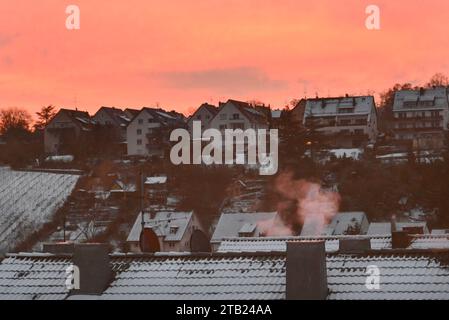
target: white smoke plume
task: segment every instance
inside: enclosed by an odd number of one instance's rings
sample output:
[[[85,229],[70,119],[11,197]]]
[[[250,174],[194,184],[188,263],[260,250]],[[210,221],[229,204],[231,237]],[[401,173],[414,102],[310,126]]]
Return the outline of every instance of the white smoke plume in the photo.
[[[275,181],[276,190],[286,199],[296,201],[297,207],[295,212],[287,216],[283,215],[276,219],[259,223],[260,230],[267,236],[291,236],[296,235],[292,227],[295,224],[303,225],[302,235],[317,236],[322,234],[325,227],[339,211],[340,199],[339,193],[322,190],[320,184],[308,181],[303,179],[299,180],[294,180],[292,172],[286,172],[280,174]],[[278,212],[283,212],[282,203],[278,204]]]

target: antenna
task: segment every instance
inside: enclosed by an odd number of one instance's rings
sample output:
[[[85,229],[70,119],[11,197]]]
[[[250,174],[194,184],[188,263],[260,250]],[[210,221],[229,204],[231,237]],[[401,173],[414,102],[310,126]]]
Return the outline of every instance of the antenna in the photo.
[[[142,231],[144,230],[145,224],[143,208],[144,206],[143,201],[144,203],[144,184],[143,171],[141,168],[140,177],[140,197],[139,202],[141,215],[141,219]]]

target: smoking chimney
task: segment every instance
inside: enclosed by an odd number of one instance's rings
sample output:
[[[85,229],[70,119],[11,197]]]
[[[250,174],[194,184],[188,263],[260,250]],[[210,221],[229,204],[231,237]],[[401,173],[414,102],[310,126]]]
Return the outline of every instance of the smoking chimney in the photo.
[[[80,290],[74,290],[74,294],[100,295],[105,290],[112,278],[112,272],[110,264],[108,245],[102,244],[79,244],[75,246],[73,260],[74,265],[78,267],[80,272]]]
[[[325,243],[324,241],[309,241],[307,242],[287,242],[287,249],[286,276],[286,298],[289,300],[322,300],[326,299],[328,294]]]

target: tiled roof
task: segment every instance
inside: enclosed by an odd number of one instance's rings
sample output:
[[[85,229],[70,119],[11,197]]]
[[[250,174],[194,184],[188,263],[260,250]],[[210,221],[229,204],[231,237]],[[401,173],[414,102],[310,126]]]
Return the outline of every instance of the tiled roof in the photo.
[[[285,285],[285,255],[254,255],[252,256],[203,256],[181,256],[143,257],[139,258],[127,257],[117,257],[113,259],[113,268],[116,273],[114,280],[101,297],[103,299],[196,299],[200,300],[209,299],[284,299]]]
[[[285,299],[286,266],[286,256],[284,252],[273,253],[194,255],[187,254],[143,255],[111,255],[111,265],[115,275],[112,282],[98,299],[199,299],[247,300],[256,299]],[[449,299],[449,251],[429,251],[373,252],[362,254],[327,254],[326,258],[329,299]],[[13,299],[67,299],[65,285],[65,270],[69,263],[68,258],[61,258],[54,256],[20,255],[6,258],[0,265],[0,298]],[[369,290],[365,285],[367,277],[366,267],[376,265],[380,271],[380,290]]]
[[[50,255],[38,255],[28,254],[26,255],[14,255],[6,257],[0,264],[0,300],[64,300],[69,293],[65,285],[66,275],[66,270],[70,265],[70,258],[57,257]]]
[[[386,254],[346,255],[332,255],[327,257],[327,269],[329,294],[328,300],[356,300],[360,299],[377,300],[428,300],[449,299],[449,255],[447,251],[438,253],[426,252],[428,253]],[[380,271],[380,290],[369,290],[365,285],[367,277],[366,268],[373,265],[377,266]]]
[[[220,244],[217,251],[220,252],[232,252],[236,253],[241,252],[282,252],[286,250],[286,245],[287,241],[304,241],[320,239],[325,241],[325,245],[327,253],[337,252],[339,249],[339,239],[349,238],[347,239],[366,238],[366,236],[325,236],[323,237],[290,237],[242,238],[232,238],[224,239]],[[449,249],[449,235],[438,236],[436,235],[417,235],[412,237],[412,241],[408,249]],[[392,249],[391,242],[391,236],[370,236],[371,246],[371,250],[385,250]]]

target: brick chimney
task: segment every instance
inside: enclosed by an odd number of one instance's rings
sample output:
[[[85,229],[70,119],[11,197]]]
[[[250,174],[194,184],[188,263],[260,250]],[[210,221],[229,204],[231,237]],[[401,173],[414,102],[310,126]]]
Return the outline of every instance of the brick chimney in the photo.
[[[108,246],[104,244],[77,244],[74,249],[73,260],[73,264],[79,268],[80,278],[80,290],[73,290],[72,294],[99,295],[104,291],[112,279],[112,271],[110,263]]]
[[[300,242],[287,242],[287,249],[286,274],[286,296],[287,300],[325,300],[328,294],[326,260],[325,241],[310,241],[304,242]]]

